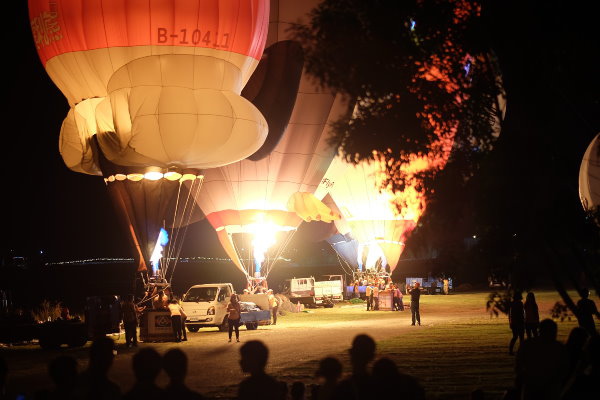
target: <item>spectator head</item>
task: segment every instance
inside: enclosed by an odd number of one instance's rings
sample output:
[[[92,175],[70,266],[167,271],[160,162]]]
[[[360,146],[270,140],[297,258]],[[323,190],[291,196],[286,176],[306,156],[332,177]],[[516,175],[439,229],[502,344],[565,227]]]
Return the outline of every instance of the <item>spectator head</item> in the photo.
[[[303,382],[299,381],[294,381],[291,387],[290,395],[291,393],[291,399],[302,399],[304,398],[305,390],[305,386]]]
[[[528,292],[526,296],[526,300],[524,300],[528,303],[535,303],[535,296],[533,292]]]
[[[540,338],[547,340],[556,340],[557,334],[557,324],[553,320],[549,319],[545,319],[540,322],[539,328],[539,332]]]
[[[320,361],[319,366],[315,374],[318,377],[323,377],[327,381],[334,382],[338,380],[341,376],[342,372],[342,365],[340,361],[336,358],[332,357],[326,357]]]
[[[359,334],[353,340],[351,349],[349,350],[351,361],[353,365],[363,365],[365,366],[374,358],[376,345],[374,340],[369,336],[365,334]]]
[[[230,301],[233,303],[237,303],[238,301],[238,296],[236,294],[232,294],[230,298]]]
[[[386,357],[385,357],[376,361],[373,366],[373,375],[385,382],[393,381],[397,377],[399,376],[399,372],[396,363],[392,360]]]
[[[415,282],[414,286],[416,287],[414,288],[419,288],[420,287],[420,283],[419,282]]]
[[[578,326],[573,328],[570,332],[568,338],[566,342],[566,346],[571,350],[575,350],[579,351],[583,349],[584,346],[589,335],[587,331],[583,328]]]
[[[522,300],[523,296],[522,298],[522,292],[518,291],[516,291],[513,296],[513,300],[515,301],[519,301]]]
[[[132,363],[134,374],[138,382],[154,382],[162,367],[162,359],[158,352],[150,347],[142,349],[133,356]]]
[[[163,366],[167,374],[172,382],[183,382],[185,378],[187,371],[187,357],[183,351],[177,348],[173,348],[166,352],[163,358]]]
[[[252,340],[245,343],[240,349],[241,358],[240,363],[243,372],[253,374],[263,372],[267,363],[269,352],[267,348],[262,341],[256,340]]]
[[[103,374],[107,373],[112,364],[114,358],[115,348],[114,341],[110,338],[105,336],[101,336],[92,343],[90,350],[89,369],[97,373]]]
[[[64,355],[56,358],[51,361],[48,366],[48,372],[51,379],[57,387],[66,387],[75,385],[78,376],[77,365],[77,361],[73,357]]]
[[[587,288],[582,288],[580,292],[580,296],[584,299],[587,299],[589,297],[590,293],[589,289]]]

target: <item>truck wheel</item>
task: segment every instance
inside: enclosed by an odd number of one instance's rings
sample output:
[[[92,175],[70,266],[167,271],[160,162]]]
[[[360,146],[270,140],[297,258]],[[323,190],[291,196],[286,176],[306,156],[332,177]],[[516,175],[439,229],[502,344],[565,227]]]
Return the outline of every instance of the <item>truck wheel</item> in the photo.
[[[224,318],[223,322],[218,328],[220,332],[224,332],[228,331],[228,323],[227,318]]]
[[[256,330],[258,327],[258,323],[256,322],[249,322],[245,324],[247,330]]]
[[[60,348],[60,344],[55,338],[50,335],[44,335],[39,338],[39,344],[41,348],[45,350],[56,349]]]
[[[70,339],[68,343],[68,346],[71,348],[84,346],[87,342],[88,341],[87,337],[81,336],[79,337],[75,337]]]
[[[200,328],[199,326],[192,326],[188,325],[186,326],[189,332],[198,332]]]

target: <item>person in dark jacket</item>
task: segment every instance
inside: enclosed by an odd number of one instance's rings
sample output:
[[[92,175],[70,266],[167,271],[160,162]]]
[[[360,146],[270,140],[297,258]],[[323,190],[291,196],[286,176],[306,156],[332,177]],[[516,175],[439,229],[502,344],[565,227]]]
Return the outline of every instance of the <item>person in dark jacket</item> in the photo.
[[[578,315],[577,315],[579,326],[585,329],[591,335],[597,334],[593,317],[596,316],[596,318],[600,319],[600,314],[597,309],[595,302],[589,298],[589,290],[585,288],[581,290],[581,299],[577,303],[577,309]]]
[[[525,321],[525,331],[528,339],[534,338],[538,336],[539,322],[539,313],[538,306],[536,302],[534,292],[528,292],[526,298],[524,305]]]
[[[420,313],[420,299],[421,291],[419,282],[416,282],[413,287],[408,291],[411,296],[411,302],[412,326],[414,326],[416,321],[421,326]]]
[[[509,346],[509,354],[514,356],[514,346],[518,338],[519,340],[519,346],[522,346],[524,340],[525,322],[525,314],[524,307],[522,301],[522,296],[521,292],[515,292],[513,297],[513,301],[510,303],[508,316],[509,318],[509,325],[512,332],[512,337]]]

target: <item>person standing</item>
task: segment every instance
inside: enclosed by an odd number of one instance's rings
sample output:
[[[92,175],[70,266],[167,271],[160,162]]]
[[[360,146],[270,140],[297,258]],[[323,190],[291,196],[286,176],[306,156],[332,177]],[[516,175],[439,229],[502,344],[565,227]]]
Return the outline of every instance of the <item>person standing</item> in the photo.
[[[443,293],[444,295],[448,295],[449,293],[449,280],[448,278],[444,278],[443,281]]]
[[[522,296],[521,292],[516,292],[513,297],[513,301],[510,303],[508,316],[509,318],[509,325],[512,332],[512,337],[509,346],[509,354],[514,356],[514,346],[518,338],[519,340],[519,346],[523,346],[522,345],[524,341],[525,319],[525,315],[524,308],[522,301]]]
[[[368,283],[365,290],[365,293],[367,301],[367,311],[371,310],[373,307],[373,288],[371,284],[372,283]]]
[[[235,328],[236,342],[240,342],[239,337],[239,329],[241,314],[241,307],[238,298],[237,294],[231,294],[230,301],[227,306],[228,320],[228,342],[232,342],[232,333]]]
[[[174,299],[169,302],[168,307],[169,312],[170,312],[172,328],[174,334],[177,342],[182,342],[182,321],[186,317],[182,307],[178,304],[177,300]]]
[[[353,288],[353,296],[354,298],[358,298],[360,297],[359,288],[359,282],[357,281],[355,281]]]
[[[528,292],[526,298],[524,305],[525,321],[525,331],[528,339],[534,338],[538,336],[539,320],[539,313],[538,306],[536,302],[534,292]]]
[[[585,329],[590,335],[594,335],[597,333],[593,316],[595,316],[600,320],[600,314],[598,311],[594,301],[588,298],[590,293],[588,289],[584,288],[581,292],[581,299],[577,303],[577,307],[579,326]]]
[[[273,321],[272,322],[273,325],[276,325],[277,321],[277,317],[279,304],[279,300],[274,296],[273,291],[274,290],[270,289],[266,292],[268,293],[269,307],[271,311]]]
[[[414,286],[408,291],[411,296],[411,306],[412,325],[413,327],[417,322],[419,326],[421,325],[420,316],[420,299],[421,291],[419,282],[415,282]]]
[[[373,300],[374,310],[379,310],[379,286],[377,283],[373,288]]]
[[[125,298],[121,305],[121,319],[122,319],[125,331],[125,341],[126,347],[137,347],[137,328],[139,321],[139,312],[138,308],[134,302],[134,297],[131,293],[125,297]]]

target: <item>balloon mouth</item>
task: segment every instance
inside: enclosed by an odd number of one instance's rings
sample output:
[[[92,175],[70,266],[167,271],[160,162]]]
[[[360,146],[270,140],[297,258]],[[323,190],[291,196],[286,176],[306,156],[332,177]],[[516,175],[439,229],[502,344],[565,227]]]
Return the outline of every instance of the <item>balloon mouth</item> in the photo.
[[[126,180],[136,182],[144,180],[153,181],[158,181],[162,179],[170,181],[177,181],[181,182],[188,181],[192,181],[198,179],[202,180],[204,177],[199,170],[195,169],[164,168],[156,167],[139,168],[139,169],[123,167],[123,171],[114,172],[104,178],[105,183],[108,184],[117,181],[124,181]]]

